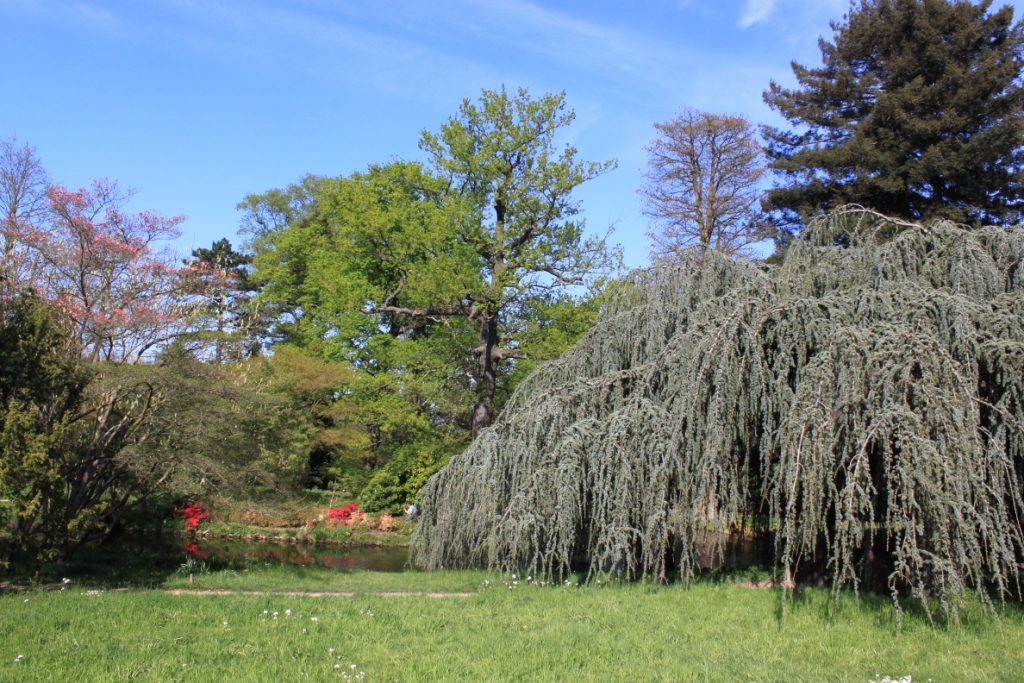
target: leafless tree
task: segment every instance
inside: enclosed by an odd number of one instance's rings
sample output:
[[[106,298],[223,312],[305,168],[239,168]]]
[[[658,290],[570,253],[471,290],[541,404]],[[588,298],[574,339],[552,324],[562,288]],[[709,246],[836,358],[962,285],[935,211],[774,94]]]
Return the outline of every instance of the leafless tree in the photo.
[[[654,124],[658,136],[645,148],[649,155],[644,184],[639,191],[643,199],[643,212],[654,221],[647,234],[653,241],[651,256],[656,259],[670,256],[683,248],[698,244],[730,255],[748,256],[751,245],[767,237],[766,222],[760,208],[760,200],[763,194],[760,185],[766,171],[763,151],[748,120],[742,116],[713,114],[685,107],[672,120]]]
[[[3,255],[10,255],[16,244],[14,234],[22,227],[35,221],[47,208],[47,191],[51,184],[50,178],[37,157],[34,148],[26,144],[19,147],[16,136],[11,138],[0,138],[0,229],[3,233]]]

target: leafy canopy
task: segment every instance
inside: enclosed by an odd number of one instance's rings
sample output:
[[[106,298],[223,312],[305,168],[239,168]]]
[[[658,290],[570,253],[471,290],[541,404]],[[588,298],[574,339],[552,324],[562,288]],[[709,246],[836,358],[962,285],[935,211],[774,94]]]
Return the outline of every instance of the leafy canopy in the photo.
[[[575,148],[555,149],[554,134],[573,120],[561,94],[532,99],[524,89],[515,94],[484,91],[478,103],[464,101],[457,114],[436,133],[423,132],[421,146],[430,156],[430,165],[399,160],[339,178],[309,178],[287,189],[245,199],[247,229],[254,238],[254,282],[262,287],[261,300],[277,312],[276,338],[352,367],[356,377],[347,389],[360,408],[376,463],[424,458],[431,463],[442,461],[490,423],[494,413],[533,364],[558,354],[593,322],[596,308],[573,288],[616,265],[617,257],[601,239],[587,238],[572,190],[614,165],[578,162]],[[424,480],[407,468],[386,486],[393,491],[409,479]],[[392,500],[397,494],[378,493],[375,499]]]

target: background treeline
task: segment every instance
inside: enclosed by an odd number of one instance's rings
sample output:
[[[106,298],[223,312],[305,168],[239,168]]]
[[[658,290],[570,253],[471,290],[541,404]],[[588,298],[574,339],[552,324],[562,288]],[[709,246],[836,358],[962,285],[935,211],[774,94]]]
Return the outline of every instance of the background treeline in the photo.
[[[419,141],[424,161],[391,161],[343,177],[304,177],[291,186],[243,198],[240,245],[222,239],[182,260],[160,246],[177,236],[181,218],[124,211],[131,194],[106,180],[76,192],[53,183],[30,146],[0,140],[0,215],[4,237],[0,275],[0,516],[4,560],[19,552],[65,558],[82,543],[115,532],[128,512],[155,500],[285,498],[304,487],[343,488],[367,510],[395,510],[416,497],[428,478],[491,424],[514,390],[538,365],[563,353],[594,325],[608,296],[625,297],[618,249],[586,229],[573,190],[616,165],[579,161],[576,148],[556,145],[556,136],[574,120],[562,94],[537,96],[500,89],[463,102],[454,116]],[[786,130],[756,126],[741,116],[685,109],[656,127],[641,193],[655,260],[671,260],[690,246],[753,259],[755,245],[773,240],[777,264],[813,214],[856,202],[909,224],[944,217],[975,227],[1018,223],[1022,199],[1021,29],[1009,9],[961,0],[861,0],[821,43],[822,67],[793,66],[799,87],[790,90],[771,83],[764,99],[792,125]]]
[[[502,90],[469,102],[435,135],[424,133],[422,145],[432,163],[394,162],[340,178],[308,177],[287,189],[245,198],[241,205],[246,246],[238,251],[224,238],[182,261],[159,245],[177,236],[181,218],[124,211],[131,194],[106,180],[75,192],[52,183],[31,147],[3,141],[4,249],[1,278],[3,313],[3,456],[0,466],[5,560],[20,552],[65,559],[83,543],[118,531],[126,514],[157,499],[254,500],[264,497],[283,499],[305,487],[327,487],[358,495],[363,510],[400,510],[439,467],[489,425],[515,387],[537,364],[567,349],[594,322],[604,279],[618,268],[618,253],[601,239],[587,238],[572,189],[615,165],[579,162],[574,148],[554,149],[554,133],[572,120],[561,95],[531,96]]]

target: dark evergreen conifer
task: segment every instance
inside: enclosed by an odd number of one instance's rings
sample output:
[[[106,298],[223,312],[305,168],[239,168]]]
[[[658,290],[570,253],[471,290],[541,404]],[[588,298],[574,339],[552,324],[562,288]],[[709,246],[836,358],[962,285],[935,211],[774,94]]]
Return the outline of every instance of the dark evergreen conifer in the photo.
[[[800,226],[800,216],[850,203],[861,204],[891,216],[912,220],[948,219],[962,223],[1017,223],[1024,205],[1024,156],[1021,152],[1024,124],[1021,76],[1024,35],[1009,6],[989,14],[990,0],[975,4],[966,0],[859,0],[840,23],[832,22],[833,41],[819,40],[824,65],[815,69],[792,63],[799,88],[789,90],[772,81],[763,98],[795,127],[792,131],[764,127],[771,167],[781,174],[782,182],[769,192],[768,201],[790,231]]]

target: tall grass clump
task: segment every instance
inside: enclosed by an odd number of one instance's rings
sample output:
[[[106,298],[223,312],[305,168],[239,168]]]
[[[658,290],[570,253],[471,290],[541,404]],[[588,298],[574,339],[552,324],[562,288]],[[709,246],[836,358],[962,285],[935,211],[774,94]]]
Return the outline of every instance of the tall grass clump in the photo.
[[[521,385],[493,426],[429,481],[423,492],[423,516],[413,541],[413,561],[426,568],[477,566],[563,576],[582,562],[592,575],[616,570],[630,577],[663,580],[676,573],[686,583],[695,575],[700,541],[711,530],[770,532],[774,537],[773,563],[781,575],[798,581],[813,572],[829,577],[835,590],[869,582],[899,596],[936,599],[954,619],[964,591],[975,589],[985,602],[1020,595],[1024,457],[1024,227],[971,229],[943,221],[928,226],[902,224],[857,207],[823,216],[789,249],[782,264],[773,268],[695,249],[631,275],[608,304],[600,323],[562,358],[543,367]]]

